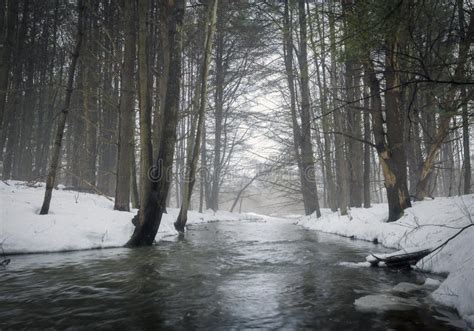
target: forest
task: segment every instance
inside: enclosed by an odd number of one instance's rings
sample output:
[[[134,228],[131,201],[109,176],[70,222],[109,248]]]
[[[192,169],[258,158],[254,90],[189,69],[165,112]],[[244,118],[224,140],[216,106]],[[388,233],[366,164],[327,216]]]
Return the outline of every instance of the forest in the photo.
[[[105,218],[126,220],[127,225],[116,226],[126,233],[109,246],[139,247],[160,243],[160,231],[168,231],[168,217],[176,231],[184,237],[190,223],[210,217],[249,220],[256,216],[295,219],[311,229],[382,243],[387,247],[406,248],[408,232],[382,232],[409,219],[415,230],[433,223],[447,231],[437,242],[429,241],[430,248],[437,247],[453,229],[472,230],[473,219],[472,146],[474,115],[474,3],[470,0],[141,0],[0,0],[0,171],[3,187],[1,222],[13,228],[14,219],[61,221],[55,215],[76,214],[72,202],[65,208],[64,199],[68,193],[80,205],[90,194],[117,211]],[[35,195],[32,215],[16,217],[13,186],[41,190]],[[375,217],[384,230],[357,223],[337,223],[344,219],[360,221]],[[420,248],[428,236],[425,232],[410,243]],[[474,319],[473,303],[466,313],[456,306],[458,313]],[[472,232],[464,231],[464,242],[472,246]],[[8,253],[8,229],[0,239]],[[31,252],[22,248],[10,248],[11,253]],[[95,215],[84,206],[85,219]],[[428,271],[445,272],[434,265]]]
[[[372,201],[388,201],[391,222],[398,219],[413,199],[471,193],[471,164],[469,126],[472,115],[472,48],[474,25],[471,18],[473,4],[468,1],[323,1],[221,1],[138,1],[28,1],[4,0],[1,18],[2,44],[0,116],[2,123],[0,145],[3,179],[47,181],[47,195],[41,212],[47,214],[52,188],[60,182],[72,189],[86,190],[115,197],[115,210],[141,206],[138,223],[153,234],[174,190],[175,202],[183,210],[176,225],[183,229],[193,193],[199,209],[219,209],[219,192],[225,184],[237,186],[230,194],[239,195],[239,187],[254,179],[276,186],[282,193],[297,195],[295,203],[302,203],[305,214],[320,213],[320,205],[345,215],[350,207],[369,207]],[[293,182],[275,181],[269,174],[286,170],[299,174]],[[248,150],[264,158],[257,173],[252,173]],[[271,143],[265,154],[259,150],[256,135]],[[243,173],[236,183],[224,183],[228,172]],[[272,95],[272,105],[258,107],[263,95]],[[150,179],[151,170],[168,175],[160,180]]]

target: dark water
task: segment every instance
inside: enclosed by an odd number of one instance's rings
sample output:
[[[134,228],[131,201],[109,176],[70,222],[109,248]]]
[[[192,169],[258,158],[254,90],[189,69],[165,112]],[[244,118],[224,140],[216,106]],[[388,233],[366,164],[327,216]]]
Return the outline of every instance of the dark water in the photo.
[[[5,269],[0,271],[0,329],[20,328],[91,329],[244,329],[253,328],[276,329],[372,329],[435,330],[454,329],[446,321],[456,319],[455,314],[433,304],[423,291],[416,292],[414,300],[420,305],[403,312],[370,313],[356,311],[354,300],[369,294],[384,293],[399,282],[423,283],[424,276],[414,272],[392,272],[386,269],[354,268],[338,265],[342,261],[362,261],[369,250],[384,250],[373,245],[309,231],[288,223],[250,222],[226,222],[195,226],[188,231],[184,239],[158,243],[156,247],[130,250],[126,249],[95,250],[82,252],[12,256],[12,263]]]

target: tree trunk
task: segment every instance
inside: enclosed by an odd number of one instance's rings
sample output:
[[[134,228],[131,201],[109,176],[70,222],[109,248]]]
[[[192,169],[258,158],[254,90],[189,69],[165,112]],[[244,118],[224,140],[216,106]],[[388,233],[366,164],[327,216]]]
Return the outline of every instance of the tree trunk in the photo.
[[[208,196],[208,181],[209,183],[208,176],[207,154],[206,135],[206,127],[204,124],[203,128],[202,137],[201,160],[200,184],[200,193],[199,208],[199,212],[202,213],[204,208],[204,202],[206,202],[206,208],[209,208],[207,196]]]
[[[41,149],[39,152],[39,167],[38,171],[42,176],[46,175],[48,163],[48,158],[50,151],[52,128],[46,123],[53,123],[54,111],[56,107],[56,100],[59,93],[57,89],[53,85],[55,77],[55,59],[58,53],[57,50],[57,43],[53,43],[52,49],[51,60],[49,64],[48,76],[47,108],[45,115],[43,130],[41,133]],[[52,40],[56,40],[58,32],[59,20],[59,0],[55,0],[54,18]],[[59,54],[59,65],[58,81],[62,82],[64,70],[63,71],[65,58],[63,54]]]
[[[97,111],[95,102],[96,98],[92,95],[97,92],[91,85],[95,78],[90,66],[89,68],[90,63],[84,65],[83,76],[83,92],[82,99],[83,103],[82,107],[85,126],[85,144],[82,169],[82,172],[79,185],[82,190],[90,190],[90,184],[95,185],[95,181],[96,147],[96,115]]]
[[[219,208],[219,199],[220,183],[221,165],[222,133],[224,106],[223,102],[225,72],[224,63],[224,41],[223,24],[224,24],[222,15],[219,15],[216,36],[215,75],[215,95],[214,99],[215,105],[214,113],[215,124],[214,145],[213,168],[210,186],[210,203],[209,207],[216,212]]]
[[[420,132],[419,116],[417,112],[412,112],[410,119],[410,124],[408,128],[409,132],[407,142],[409,173],[409,190],[410,196],[415,196],[416,185],[418,181],[420,173],[420,168],[423,162],[422,158]]]
[[[159,42],[160,47],[158,57],[161,68],[158,80],[158,103],[159,107],[155,109],[155,113],[153,125],[153,137],[154,155],[157,156],[159,152],[160,140],[162,136],[163,128],[163,116],[167,91],[169,71],[170,61],[170,47],[168,37],[169,39],[169,18],[171,14],[168,6],[160,6],[159,11]]]
[[[117,32],[112,23],[114,17],[116,6],[115,2],[111,3],[104,3],[104,13],[106,17],[104,24],[104,28],[110,32],[110,38],[101,36],[107,53],[103,54],[103,74],[101,75],[102,85],[102,90],[100,94],[100,125],[99,135],[100,139],[99,144],[97,180],[97,186],[100,191],[109,196],[114,194],[116,187],[115,181],[116,177],[115,171],[117,167],[117,127],[119,106],[118,89],[119,85],[117,77],[113,75],[114,67],[113,57],[121,58],[120,49],[116,51],[113,44],[117,37]]]
[[[151,185],[150,193],[140,203],[140,209],[143,214],[136,224],[134,233],[126,245],[130,247],[152,245],[161,222],[162,215],[166,207],[166,201],[168,194],[171,180],[171,176],[176,139],[176,131],[180,99],[181,71],[182,30],[185,7],[185,0],[179,0],[171,1],[165,1],[163,5],[172,9],[172,14],[170,20],[169,33],[170,59],[169,76],[163,116],[163,133],[160,142],[159,152],[155,167],[153,182],[148,181]]]
[[[443,146],[441,150],[442,156],[441,160],[442,164],[443,186],[443,195],[449,197],[453,196],[454,189],[455,185],[454,166],[454,157],[453,143],[451,139],[453,135],[449,133],[448,137],[448,141],[444,142]]]
[[[130,211],[130,196],[133,155],[133,147],[134,141],[133,136],[135,116],[134,101],[134,92],[135,88],[134,79],[134,72],[136,53],[136,42],[135,23],[136,19],[135,10],[136,10],[134,1],[123,0],[121,4],[125,21],[125,35],[124,58],[122,67],[120,104],[119,113],[119,130],[118,153],[115,199],[114,210]]]
[[[370,165],[371,161],[371,146],[368,144],[364,144],[364,160],[363,179],[364,183],[363,188],[363,201],[364,208],[371,208],[371,198],[370,193],[371,189],[370,184],[370,175],[371,169]],[[366,74],[364,74],[364,106],[363,122],[364,130],[364,140],[367,142],[371,141],[370,116],[370,96],[369,89],[368,78]]]
[[[241,207],[243,199],[242,195],[245,190],[258,178],[259,174],[258,173],[252,177],[239,191],[229,211],[232,212],[233,212],[238,202],[240,201],[240,207]],[[241,212],[240,210],[239,213]]]
[[[40,213],[41,215],[48,214],[52,195],[52,191],[54,186],[60,159],[60,155],[63,135],[70,104],[73,88],[75,72],[81,46],[83,35],[83,19],[84,9],[83,0],[78,0],[77,4],[78,16],[76,44],[73,52],[71,56],[71,63],[69,68],[68,79],[64,104],[58,118],[58,123],[51,162],[46,183],[45,195],[42,207]]]
[[[400,66],[398,56],[400,49],[398,36],[394,36],[388,43],[387,47],[385,76],[386,82],[385,102],[386,106],[385,110],[387,131],[387,142],[389,147],[390,159],[390,171],[394,177],[385,178],[385,184],[387,188],[387,196],[390,208],[389,221],[394,221],[399,219],[402,215],[404,209],[412,206],[409,197],[407,181],[407,163],[405,151],[404,134],[404,119],[406,115],[402,109],[400,99],[401,95],[400,78]]]
[[[7,0],[2,6],[2,27],[1,31],[3,35],[0,46],[0,131],[0,160],[3,160],[3,151],[7,128],[9,123],[8,122],[6,114],[6,101],[9,79],[10,72],[12,64],[11,58],[15,40],[15,27],[17,22],[18,8],[18,0]],[[5,16],[5,4],[7,7]]]
[[[324,138],[323,159],[324,157],[324,173],[327,186],[327,205],[333,212],[337,211],[337,200],[331,154],[331,139],[330,128],[331,124],[330,117],[330,112],[328,108],[328,90],[326,80],[326,69],[324,61],[324,56],[326,53],[326,49],[324,24],[321,24],[317,10],[316,13],[317,24],[319,35],[321,36],[320,53],[323,54],[320,62],[318,58],[318,47],[314,39],[312,16],[308,9],[308,24],[310,31],[310,40],[316,67],[317,67],[316,74],[319,92],[321,106],[322,122],[322,126]],[[307,1],[307,7],[309,7],[309,3]]]
[[[27,54],[27,60],[26,71],[27,75],[24,87],[25,89],[24,100],[21,109],[21,123],[20,128],[21,132],[16,133],[20,135],[19,144],[19,149],[16,158],[17,164],[15,167],[17,170],[17,174],[16,178],[20,180],[32,180],[32,174],[33,157],[32,146],[32,135],[34,126],[36,97],[35,88],[33,78],[35,71],[35,62],[31,54]],[[31,44],[34,44],[34,37],[36,34],[36,30],[34,27],[31,36]],[[37,10],[36,7],[34,17],[37,18]],[[34,26],[36,26],[34,21]]]
[[[336,168],[338,192],[338,204],[341,215],[347,215],[348,211],[348,207],[349,189],[348,185],[349,171],[345,156],[344,137],[341,135],[344,131],[342,120],[341,110],[337,105],[337,92],[333,93],[336,95],[333,98],[332,104],[334,120],[334,125],[337,132],[342,133],[335,135],[335,144]],[[329,14],[330,43],[331,65],[331,74],[330,76],[331,82],[332,91],[337,91],[336,58],[335,20],[334,14],[331,10]]]
[[[371,109],[372,127],[374,134],[374,138],[378,156],[384,177],[384,183],[387,193],[387,197],[389,208],[389,217],[388,221],[395,221],[403,214],[403,210],[411,206],[406,185],[400,183],[400,179],[398,178],[399,172],[397,168],[398,164],[393,160],[392,155],[391,147],[386,139],[384,128],[384,124],[380,86],[371,61],[369,57],[366,63],[366,73],[370,82],[371,100]]]
[[[131,165],[130,163],[131,171],[131,198],[132,208],[138,209],[140,208],[139,193],[138,185],[137,172],[136,160],[135,145],[135,140],[134,135],[132,135],[131,158]],[[134,128],[132,130],[134,133]]]
[[[434,141],[429,150],[422,166],[420,179],[417,185],[416,194],[416,200],[423,200],[428,194],[428,182],[433,169],[434,163],[439,153],[442,143],[449,133],[451,118],[457,113],[457,109],[453,109],[453,105],[457,104],[455,101],[458,88],[456,85],[451,85],[442,104],[443,112],[440,116],[440,122]],[[460,30],[461,37],[460,39],[458,61],[455,70],[453,80],[459,82],[465,78],[465,68],[468,57],[470,46],[474,41],[474,20],[471,15],[469,24],[466,33],[461,33],[465,30],[462,24]],[[464,12],[462,8],[462,1],[459,1],[461,4],[458,3],[460,15],[459,15],[462,19]]]
[[[23,9],[21,15],[22,19],[19,25],[18,34],[16,37],[15,50],[13,55],[16,61],[13,61],[14,66],[13,71],[13,77],[12,90],[14,91],[8,99],[7,116],[6,122],[4,126],[6,129],[6,149],[3,161],[3,172],[2,174],[4,179],[14,178],[16,169],[14,167],[17,163],[15,159],[19,155],[15,153],[18,143],[19,127],[21,122],[18,109],[20,109],[22,92],[23,76],[23,63],[25,55],[24,49],[27,32],[27,21],[29,14],[29,2],[28,0],[23,3]]]
[[[204,48],[204,56],[202,65],[200,86],[197,90],[199,93],[199,104],[197,126],[195,137],[194,146],[188,146],[188,150],[193,152],[187,155],[188,163],[186,169],[186,173],[182,198],[182,203],[179,215],[174,225],[177,231],[183,232],[187,221],[187,214],[192,194],[193,187],[196,179],[196,171],[201,145],[202,131],[207,103],[207,83],[215,30],[218,0],[213,0],[208,5],[209,14],[208,13],[206,22],[209,22],[205,29]],[[193,129],[191,135],[195,134]]]
[[[80,189],[81,180],[79,179],[83,178],[84,162],[84,139],[85,135],[84,130],[84,122],[79,114],[73,113],[68,118],[68,131],[71,131],[70,136],[71,134],[72,155],[69,155],[70,160],[70,164],[68,164],[68,169],[73,175],[71,179],[71,184],[73,188]],[[78,87],[73,93],[71,98],[72,108],[75,109],[82,109],[83,85],[83,66],[80,61],[78,64],[76,86]]]
[[[363,147],[361,142],[362,138],[360,105],[358,100],[360,99],[359,90],[359,86],[360,68],[353,58],[350,57],[346,62],[346,77],[347,99],[348,104],[346,108],[347,109],[348,127],[351,137],[347,137],[348,154],[350,174],[350,205],[358,208],[362,207],[363,199]]]
[[[99,113],[98,97],[100,70],[101,72],[100,64],[97,60],[99,56],[98,44],[99,36],[99,31],[97,19],[91,15],[87,15],[90,26],[89,37],[87,45],[89,55],[84,57],[86,64],[85,93],[88,95],[83,98],[84,108],[84,114],[86,121],[86,136],[85,140],[86,144],[86,160],[84,177],[86,181],[84,188],[91,189],[91,183],[94,187],[96,183],[97,143],[97,137]],[[98,2],[89,0],[87,6],[93,12],[98,12]]]
[[[151,192],[151,182],[149,175],[153,162],[152,156],[151,117],[150,91],[148,49],[149,46],[147,21],[148,15],[148,10],[149,0],[138,0],[138,24],[139,28],[138,37],[138,79],[140,131],[140,165],[139,176],[140,180],[139,199],[140,199],[139,222],[141,224],[145,222],[146,215],[146,211],[148,207],[149,199]]]
[[[33,175],[36,179],[43,175],[42,170],[43,166],[42,162],[42,140],[48,129],[45,120],[46,115],[49,111],[47,103],[47,98],[49,93],[47,73],[48,73],[50,63],[48,55],[50,32],[49,28],[50,22],[49,16],[47,16],[45,24],[43,25],[40,39],[41,47],[41,58],[46,60],[43,60],[40,65],[39,92],[37,123],[34,141],[34,171]],[[53,48],[53,54],[52,58],[56,55]]]
[[[300,47],[298,60],[300,71],[301,95],[301,168],[302,190],[306,216],[316,211],[317,217],[321,216],[319,204],[314,163],[314,159],[313,148],[311,138],[311,127],[312,119],[311,117],[308,66],[307,59],[307,31],[305,5],[305,0],[299,0],[298,4],[300,43]]]
[[[471,194],[471,163],[470,148],[469,125],[469,117],[467,100],[463,106],[462,113],[462,121],[463,143],[463,160],[464,158],[463,165],[464,165],[463,170],[463,180],[464,178],[463,187],[463,194]],[[466,91],[463,87],[461,96],[466,100]]]
[[[294,82],[295,78],[293,66],[293,48],[292,27],[292,23],[290,19],[289,4],[289,0],[285,1],[284,13],[283,38],[284,58],[286,75],[290,97],[290,110],[292,122],[293,138],[293,142],[295,154],[295,157],[300,174],[302,174],[301,167],[300,144],[301,138],[300,127],[297,120],[296,97],[295,84]],[[300,181],[302,182],[301,176]]]

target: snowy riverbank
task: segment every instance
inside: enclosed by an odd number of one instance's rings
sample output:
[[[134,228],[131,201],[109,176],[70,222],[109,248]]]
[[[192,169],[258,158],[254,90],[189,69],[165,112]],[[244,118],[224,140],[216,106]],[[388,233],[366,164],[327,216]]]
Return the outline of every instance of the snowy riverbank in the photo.
[[[134,227],[131,221],[137,210],[130,212],[113,211],[113,202],[103,196],[60,189],[54,191],[49,215],[38,215],[44,195],[44,184],[37,184],[33,187],[27,187],[24,182],[9,181],[0,183],[0,243],[5,254],[50,252],[99,248],[119,247],[124,245],[128,240],[133,232]],[[216,221],[218,220],[262,219],[266,217],[249,213],[241,215],[222,211],[215,213],[211,211],[203,213],[190,211],[188,221],[189,225]],[[168,214],[164,214],[156,239],[157,241],[178,235],[173,225],[179,210],[169,207]]]
[[[474,194],[460,197],[446,198],[437,198],[433,200],[414,203],[413,207],[405,211],[405,215],[398,222],[388,223],[384,222],[388,217],[387,205],[374,205],[371,209],[353,208],[347,216],[340,216],[325,209],[321,218],[317,219],[315,215],[303,217],[296,223],[310,229],[336,234],[357,239],[377,242],[387,247],[406,250],[414,247],[425,248],[435,248],[457,232],[463,227],[474,221]],[[470,227],[440,250],[426,257],[416,265],[422,271],[448,274],[447,278],[432,295],[433,299],[443,304],[457,309],[459,314],[474,328],[474,227]]]

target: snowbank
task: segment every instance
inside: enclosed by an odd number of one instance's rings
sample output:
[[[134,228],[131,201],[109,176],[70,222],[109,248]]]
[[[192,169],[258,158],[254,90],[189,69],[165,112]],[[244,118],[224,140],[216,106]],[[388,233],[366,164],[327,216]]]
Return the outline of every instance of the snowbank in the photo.
[[[49,215],[39,215],[44,193],[44,184],[38,184],[34,187],[28,187],[22,182],[14,181],[0,182],[0,244],[5,254],[48,252],[124,246],[133,232],[134,227],[131,221],[137,210],[130,212],[113,211],[113,202],[102,196],[60,189],[54,191]],[[265,220],[265,216],[253,214],[238,214],[221,211],[216,213],[209,211],[202,213],[190,211],[188,221],[189,225],[220,220]],[[180,210],[169,208],[168,214],[164,214],[156,239],[161,240],[167,237],[173,237],[178,234],[173,225]]]
[[[356,208],[351,209],[349,215],[341,216],[328,210],[324,210],[322,217],[318,219],[314,214],[300,219],[298,224],[310,229],[336,234],[352,238],[376,242],[388,247],[410,251],[414,248],[435,248],[457,232],[463,227],[474,222],[474,194],[458,197],[444,198],[414,203],[412,208],[407,209],[403,217],[396,222],[386,223],[388,216],[387,206],[383,204],[375,205],[370,209]],[[422,259],[416,266],[423,271],[449,274],[432,296],[438,302],[457,309],[460,315],[474,327],[474,227],[470,227],[440,250]]]

